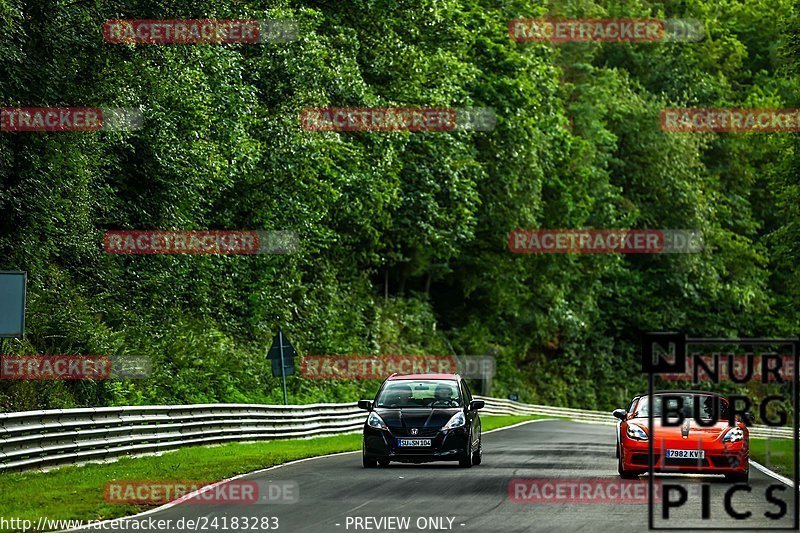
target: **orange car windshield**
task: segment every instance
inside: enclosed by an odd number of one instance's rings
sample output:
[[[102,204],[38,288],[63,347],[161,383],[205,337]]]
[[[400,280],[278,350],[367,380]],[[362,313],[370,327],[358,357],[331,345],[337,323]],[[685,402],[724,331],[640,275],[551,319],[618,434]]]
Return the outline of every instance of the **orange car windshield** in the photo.
[[[685,418],[694,418],[695,397],[699,398],[698,400],[699,414],[697,418],[706,420],[714,418],[714,407],[715,399],[720,402],[720,414],[718,418],[726,419],[728,415],[726,401],[717,397],[709,395],[675,394],[677,395],[671,395],[667,402],[668,412],[676,412],[679,401],[677,397],[682,398],[682,413]],[[645,418],[649,416],[649,400],[646,395],[640,399],[634,414],[634,418]],[[655,395],[653,403],[654,404],[653,413],[653,417],[661,417],[663,410],[663,396]]]

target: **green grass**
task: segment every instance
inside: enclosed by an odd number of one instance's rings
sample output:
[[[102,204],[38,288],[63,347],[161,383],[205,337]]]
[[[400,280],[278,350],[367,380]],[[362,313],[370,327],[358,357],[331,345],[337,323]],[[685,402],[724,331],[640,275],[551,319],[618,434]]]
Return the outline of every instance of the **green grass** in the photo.
[[[82,466],[67,466],[47,472],[25,472],[0,474],[0,517],[36,520],[42,516],[52,519],[107,519],[135,514],[153,506],[111,504],[104,499],[104,486],[111,481],[129,480],[140,481],[194,481],[211,482],[298,459],[361,449],[361,438],[359,434],[307,439],[279,440],[243,444],[237,443],[214,446],[184,448],[160,456],[128,457],[109,464],[89,464]],[[481,421],[484,431],[542,417],[536,416],[484,416]],[[354,462],[361,461],[354,456]]]
[[[553,418],[549,417],[536,415],[526,416],[518,416],[505,415],[501,416],[482,416],[481,421],[482,431],[489,431],[494,429],[511,425],[525,421],[541,419]]]
[[[751,458],[774,471],[789,478],[793,478],[793,440],[789,439],[770,439],[750,438],[751,454]]]

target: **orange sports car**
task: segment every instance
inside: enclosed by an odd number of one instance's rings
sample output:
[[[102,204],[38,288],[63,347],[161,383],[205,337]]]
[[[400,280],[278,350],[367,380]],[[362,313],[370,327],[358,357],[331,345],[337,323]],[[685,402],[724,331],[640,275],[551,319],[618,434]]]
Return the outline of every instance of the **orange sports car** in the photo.
[[[649,426],[650,401],[647,394],[634,398],[628,409],[616,409],[612,414],[619,419],[617,441],[618,472],[622,478],[634,478],[649,471],[649,441],[653,437],[653,472],[674,473],[722,474],[732,481],[745,482],[749,477],[749,432],[743,420],[738,416],[731,422],[729,418],[729,401],[724,397],[711,392],[691,391],[660,391],[653,394],[653,428]],[[669,424],[662,424],[662,414],[665,405]]]

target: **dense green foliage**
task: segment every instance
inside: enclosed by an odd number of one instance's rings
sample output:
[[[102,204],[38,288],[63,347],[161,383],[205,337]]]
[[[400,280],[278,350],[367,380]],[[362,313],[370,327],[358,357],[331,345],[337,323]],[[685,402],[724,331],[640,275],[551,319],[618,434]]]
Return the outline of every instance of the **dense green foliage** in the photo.
[[[279,381],[271,377],[264,354],[279,321],[301,354],[427,353],[494,354],[498,362],[494,394],[518,393],[521,400],[588,408],[618,407],[644,385],[639,370],[637,336],[641,330],[684,330],[694,335],[737,336],[791,335],[800,331],[800,159],[797,134],[678,134],[662,132],[657,118],[663,107],[800,107],[800,24],[790,0],[553,1],[551,7],[523,1],[423,0],[411,3],[382,0],[262,2],[91,2],[0,0],[0,104],[8,106],[63,106],[134,107],[144,109],[145,128],[131,132],[67,133],[0,133],[0,268],[29,272],[28,328],[24,343],[5,341],[2,353],[146,354],[156,363],[152,378],[139,381],[0,383],[0,410],[134,403],[223,402],[280,402]],[[207,229],[293,229],[300,234],[301,252],[282,256],[115,256],[102,252],[105,229]],[[704,253],[665,255],[514,255],[507,250],[507,232],[517,228],[696,228],[705,232]],[[114,18],[292,18],[300,23],[300,40],[285,44],[235,45],[111,45],[102,41],[102,22]],[[301,130],[298,119],[302,107],[325,106],[492,106],[499,120],[492,132],[319,133]],[[509,19],[548,14],[565,17],[679,17],[706,20],[707,37],[698,43],[514,43],[507,34]],[[290,402],[352,400],[375,391],[376,383],[318,382],[293,377],[289,379]]]

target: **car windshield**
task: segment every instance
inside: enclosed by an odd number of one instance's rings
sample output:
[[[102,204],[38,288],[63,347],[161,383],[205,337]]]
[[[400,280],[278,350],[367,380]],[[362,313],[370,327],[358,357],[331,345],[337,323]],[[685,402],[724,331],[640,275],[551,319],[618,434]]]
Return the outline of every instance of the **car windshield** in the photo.
[[[670,396],[680,397],[683,401],[683,406],[682,410],[684,418],[694,418],[694,396],[698,397],[699,414],[698,419],[712,419],[714,412],[714,401],[717,397],[710,395],[676,394]],[[647,396],[641,398],[634,416],[637,418],[645,418],[649,416],[649,400]],[[663,401],[664,396],[656,395],[654,399],[653,417],[662,417]],[[726,402],[720,398],[720,413],[719,418],[724,419],[728,416]],[[673,412],[677,409],[678,399],[673,397],[667,401],[668,411]]]
[[[461,407],[462,405],[456,381],[442,380],[399,380],[386,382],[376,402],[376,407],[389,408],[422,407]]]

